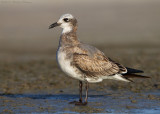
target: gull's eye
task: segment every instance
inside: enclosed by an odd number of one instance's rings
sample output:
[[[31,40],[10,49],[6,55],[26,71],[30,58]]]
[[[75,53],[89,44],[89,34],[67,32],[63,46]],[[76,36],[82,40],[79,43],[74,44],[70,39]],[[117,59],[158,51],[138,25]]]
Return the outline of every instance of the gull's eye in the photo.
[[[69,22],[69,19],[67,18],[62,19],[66,22]]]

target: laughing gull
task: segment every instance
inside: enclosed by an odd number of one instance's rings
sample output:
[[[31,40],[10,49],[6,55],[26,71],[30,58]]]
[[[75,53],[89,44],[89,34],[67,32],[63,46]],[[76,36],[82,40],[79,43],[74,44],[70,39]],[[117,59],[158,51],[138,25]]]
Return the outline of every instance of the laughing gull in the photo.
[[[101,51],[94,47],[90,45],[80,42],[76,35],[77,29],[77,21],[75,17],[73,15],[69,14],[63,14],[58,21],[49,26],[49,29],[53,28],[57,26],[59,26],[64,29],[63,30],[61,34],[58,48],[57,53],[56,55],[59,66],[62,70],[66,74],[71,77],[79,80],[79,91],[80,97],[79,101],[70,102],[76,105],[85,105],[87,104],[88,92],[88,83],[93,83],[102,82],[103,79],[111,79],[129,82],[133,81],[127,78],[141,77],[144,78],[148,78],[147,76],[143,76],[134,74],[135,73],[143,73],[143,71],[125,67],[122,65],[116,62],[105,56],[105,54]],[[82,98],[82,82],[86,82],[86,95],[85,100],[83,103]]]

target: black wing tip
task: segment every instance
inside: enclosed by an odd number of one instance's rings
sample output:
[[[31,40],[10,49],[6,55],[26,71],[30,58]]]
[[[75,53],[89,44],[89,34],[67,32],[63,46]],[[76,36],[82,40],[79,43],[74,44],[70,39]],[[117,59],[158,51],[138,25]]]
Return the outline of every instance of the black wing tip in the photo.
[[[144,73],[144,71],[140,70],[127,67],[126,66],[127,72],[127,73],[131,74],[132,73]]]

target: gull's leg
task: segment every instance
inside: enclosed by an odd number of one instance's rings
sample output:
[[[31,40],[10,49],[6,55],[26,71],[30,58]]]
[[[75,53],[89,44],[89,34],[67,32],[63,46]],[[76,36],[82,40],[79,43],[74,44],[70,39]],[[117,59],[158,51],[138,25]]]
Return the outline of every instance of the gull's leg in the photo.
[[[89,85],[87,81],[86,83],[86,88],[85,86],[86,90],[86,95],[85,102],[82,104],[87,104],[88,96],[88,91]]]
[[[87,81],[86,83],[86,96],[85,101],[87,104],[88,96],[88,91],[89,85]]]
[[[78,102],[74,104],[76,105],[87,105],[88,93],[88,89],[89,85],[87,81],[86,83],[86,87],[85,85],[86,91],[86,95],[85,102]],[[80,96],[80,98],[81,98],[81,97]]]
[[[82,104],[82,89],[83,85],[82,81],[79,81],[79,97],[80,95],[79,101],[74,101],[68,103],[70,104]]]
[[[83,85],[82,81],[79,81],[79,93],[80,97],[79,102],[82,102],[82,89]]]

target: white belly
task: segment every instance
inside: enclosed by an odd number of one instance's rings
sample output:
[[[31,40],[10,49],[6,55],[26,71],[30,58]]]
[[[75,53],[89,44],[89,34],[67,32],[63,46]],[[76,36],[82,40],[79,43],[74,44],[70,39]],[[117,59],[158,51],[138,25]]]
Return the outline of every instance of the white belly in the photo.
[[[72,66],[71,65],[71,60],[70,59],[66,59],[66,53],[58,50],[57,55],[57,60],[59,65],[63,72],[67,74],[67,75],[79,80],[84,81],[84,77],[82,76],[83,75],[76,72],[76,68]]]

